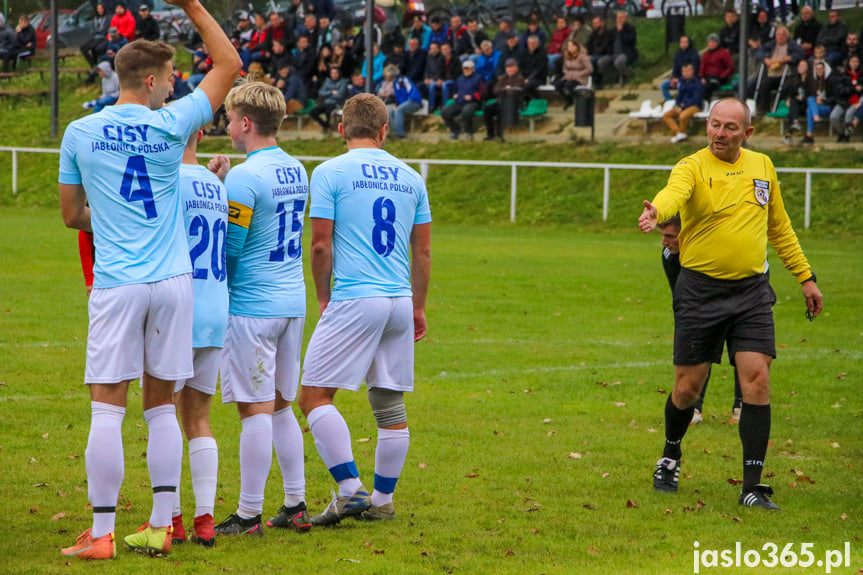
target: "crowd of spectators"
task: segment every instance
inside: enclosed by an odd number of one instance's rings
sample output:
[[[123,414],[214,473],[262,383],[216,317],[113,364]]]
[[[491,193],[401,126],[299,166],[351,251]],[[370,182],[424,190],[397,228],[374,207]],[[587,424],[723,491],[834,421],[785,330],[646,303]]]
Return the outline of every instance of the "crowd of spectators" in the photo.
[[[801,121],[807,122],[802,143],[813,143],[814,124],[828,120],[838,142],[847,142],[863,117],[860,95],[863,90],[863,82],[858,81],[861,53],[858,34],[849,32],[838,10],[829,10],[827,23],[819,22],[811,6],[802,6],[799,21],[790,31],[784,24],[774,22],[766,10],[760,10],[754,16],[748,28],[748,76],[743,80],[747,97],[754,100],[757,115],[775,112],[783,100],[786,104],[789,133],[803,131]],[[725,25],[718,33],[709,35],[706,51],[700,52],[689,37],[682,36],[670,78],[661,84],[664,100],[674,100],[674,106],[662,117],[673,132],[672,142],[685,141],[687,120],[706,106],[720,86],[737,90],[731,83],[736,67],[734,58],[739,58],[739,15],[730,11],[725,14]],[[695,72],[691,77],[687,67]],[[670,92],[678,89],[676,97]]]
[[[471,18],[431,19],[415,18],[405,30],[389,25],[373,27],[371,88],[389,105],[393,137],[405,138],[405,118],[419,111],[439,112],[453,139],[474,134],[475,116],[483,115],[487,139],[502,138],[504,128],[517,122],[519,110],[545,90],[556,90],[563,99],[565,110],[573,105],[580,87],[599,89],[626,84],[639,57],[637,33],[626,12],[618,12],[611,22],[597,16],[588,25],[582,16],[555,18],[555,28],[549,35],[535,19],[520,31],[511,20],[504,18],[492,38]],[[685,141],[688,121],[714,98],[720,88],[737,90],[731,81],[744,82],[747,97],[755,99],[757,113],[771,112],[782,99],[787,103],[789,132],[802,131],[801,122],[806,121],[805,143],[812,143],[814,124],[827,119],[840,141],[846,141],[863,117],[858,79],[860,56],[859,34],[850,33],[838,10],[829,11],[827,22],[819,22],[813,9],[806,4],[799,9],[799,19],[791,31],[782,24],[789,16],[784,8],[772,13],[762,9],[751,15],[747,29],[748,77],[736,80],[740,34],[739,14],[727,10],[724,26],[709,36],[703,50],[688,36],[681,37],[670,77],[661,84],[663,99],[675,101],[662,117],[673,133],[672,142]],[[286,115],[306,110],[325,132],[333,127],[332,117],[349,97],[365,90],[368,61],[364,28],[338,22],[332,0],[314,0],[307,4],[292,1],[289,13],[253,14],[241,12],[230,36],[243,62],[243,73],[271,82],[284,93]],[[93,70],[89,82],[106,75],[99,70],[102,62],[112,63],[115,51],[134,38],[158,39],[159,29],[144,3],[134,15],[121,3],[114,5],[112,17],[100,3],[92,23],[92,38],[80,48]],[[213,66],[205,45],[194,49],[191,69],[177,73],[175,91],[181,94],[194,89]],[[6,64],[21,46],[16,33],[11,39],[0,21],[0,52]],[[225,133],[217,124],[213,133]]]

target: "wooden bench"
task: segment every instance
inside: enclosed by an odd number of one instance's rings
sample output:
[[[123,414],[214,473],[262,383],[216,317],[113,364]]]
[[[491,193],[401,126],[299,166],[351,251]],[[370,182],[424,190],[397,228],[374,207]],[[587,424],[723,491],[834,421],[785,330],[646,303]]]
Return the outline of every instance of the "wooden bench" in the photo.
[[[315,107],[315,100],[311,99],[307,99],[305,107],[291,114],[285,114],[284,120],[291,119],[297,119],[297,130],[302,132],[303,120],[304,118],[308,117],[310,110]]]
[[[50,90],[34,89],[29,90],[0,90],[0,97],[26,97],[37,96],[42,98],[46,97],[50,94]]]
[[[58,68],[58,74],[75,74],[80,79],[82,75],[87,75],[92,71],[87,68],[74,68],[71,67],[67,68]],[[27,71],[31,73],[39,73],[40,79],[44,80],[46,74],[50,75],[52,69],[48,67],[30,67]]]
[[[6,72],[4,73],[0,73],[0,79],[10,79],[16,76],[16,74],[12,72]]]

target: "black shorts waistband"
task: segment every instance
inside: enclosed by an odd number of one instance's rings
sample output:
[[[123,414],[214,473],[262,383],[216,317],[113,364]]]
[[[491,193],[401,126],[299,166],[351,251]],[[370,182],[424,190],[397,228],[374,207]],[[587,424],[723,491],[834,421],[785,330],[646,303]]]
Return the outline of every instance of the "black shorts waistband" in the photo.
[[[769,271],[740,279],[725,279],[715,278],[706,274],[681,266],[680,271],[681,276],[687,276],[703,285],[710,285],[720,289],[728,288],[743,287],[758,284],[766,281],[769,282]]]

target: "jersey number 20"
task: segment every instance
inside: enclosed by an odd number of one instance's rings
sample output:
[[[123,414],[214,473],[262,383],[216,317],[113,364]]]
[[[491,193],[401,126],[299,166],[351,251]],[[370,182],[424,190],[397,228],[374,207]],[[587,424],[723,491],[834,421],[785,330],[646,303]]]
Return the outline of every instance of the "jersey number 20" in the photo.
[[[210,245],[210,228],[207,219],[202,215],[196,215],[189,225],[189,237],[199,237],[198,243],[191,248],[190,254],[193,271],[193,278],[206,280],[208,276],[208,268],[205,261],[204,267],[196,267],[196,262],[199,257],[204,254]],[[226,221],[222,218],[218,218],[213,222],[212,231],[212,248],[209,267],[213,274],[213,278],[219,282],[225,281],[227,276],[226,269]]]

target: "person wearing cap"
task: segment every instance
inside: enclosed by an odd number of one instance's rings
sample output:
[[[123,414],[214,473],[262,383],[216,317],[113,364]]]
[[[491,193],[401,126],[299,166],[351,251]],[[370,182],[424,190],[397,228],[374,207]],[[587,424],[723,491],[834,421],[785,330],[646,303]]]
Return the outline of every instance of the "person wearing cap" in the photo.
[[[120,35],[124,37],[130,42],[135,39],[136,20],[134,16],[128,11],[124,3],[118,3],[115,7],[115,13],[110,22],[110,27],[116,29]]]
[[[237,24],[230,37],[232,43],[237,50],[249,41],[254,31],[254,27],[249,14],[247,11],[241,10],[236,13],[237,19]]]
[[[100,59],[100,61],[108,61],[114,68],[114,58],[121,48],[130,42],[114,27],[109,28],[107,47],[105,54]],[[94,72],[98,75],[98,70]]]
[[[691,63],[696,71],[700,68],[701,57],[692,44],[690,37],[684,35],[680,37],[679,44],[679,51],[675,54],[671,77],[661,83],[660,87],[665,101],[672,100],[670,89],[677,89],[681,75],[681,71],[684,64]],[[710,34],[711,38],[719,38],[714,34]]]
[[[462,130],[466,133],[469,139],[473,137],[473,117],[480,106],[485,89],[482,79],[475,71],[475,64],[467,58],[462,64],[462,75],[456,79],[457,94],[454,102],[444,108],[441,115],[451,133],[450,139],[457,140]]]
[[[136,21],[135,37],[153,41],[158,40],[161,36],[158,24],[150,13],[150,7],[146,4],[141,4],[138,8],[138,12],[135,17]]]
[[[711,34],[708,38],[707,50],[701,56],[701,61],[698,71],[698,75],[704,84],[704,98],[709,101],[714,90],[718,87],[727,84],[734,71],[734,64],[731,53],[728,49],[721,46],[721,38],[715,34]]]
[[[486,103],[483,109],[483,115],[487,133],[484,141],[490,141],[497,137],[503,140],[503,128],[517,121],[518,113],[527,81],[520,71],[517,60],[510,58],[505,61],[504,65],[505,73],[497,78],[492,90],[495,100]]]

